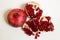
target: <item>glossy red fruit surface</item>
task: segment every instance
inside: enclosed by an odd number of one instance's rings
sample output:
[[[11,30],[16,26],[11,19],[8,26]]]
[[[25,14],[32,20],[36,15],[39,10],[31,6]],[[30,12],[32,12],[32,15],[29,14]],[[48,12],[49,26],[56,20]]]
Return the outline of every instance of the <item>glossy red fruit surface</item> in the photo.
[[[8,16],[8,20],[10,24],[16,27],[22,26],[26,20],[26,15],[24,11],[20,9],[13,9],[9,12]]]

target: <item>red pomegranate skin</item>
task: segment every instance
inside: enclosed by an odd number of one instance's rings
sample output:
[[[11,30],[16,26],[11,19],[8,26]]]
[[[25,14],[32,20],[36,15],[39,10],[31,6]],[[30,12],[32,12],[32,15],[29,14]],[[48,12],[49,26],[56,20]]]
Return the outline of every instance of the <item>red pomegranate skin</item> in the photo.
[[[24,11],[20,9],[13,9],[9,12],[8,17],[8,22],[15,27],[18,27],[23,25],[26,20],[27,17]]]

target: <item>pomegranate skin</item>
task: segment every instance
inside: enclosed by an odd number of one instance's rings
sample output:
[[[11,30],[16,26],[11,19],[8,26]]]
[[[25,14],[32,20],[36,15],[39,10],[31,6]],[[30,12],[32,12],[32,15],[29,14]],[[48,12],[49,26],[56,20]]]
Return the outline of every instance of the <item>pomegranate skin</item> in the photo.
[[[8,21],[11,25],[15,27],[19,27],[23,25],[26,20],[27,17],[24,11],[20,9],[13,9],[9,12],[8,17]]]

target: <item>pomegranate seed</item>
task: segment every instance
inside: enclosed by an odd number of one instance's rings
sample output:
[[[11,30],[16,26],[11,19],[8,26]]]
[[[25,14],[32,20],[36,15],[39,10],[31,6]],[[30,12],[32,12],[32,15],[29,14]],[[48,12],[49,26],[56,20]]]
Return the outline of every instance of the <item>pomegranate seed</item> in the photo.
[[[33,35],[34,35],[32,31],[28,28],[23,28],[23,30],[26,34],[30,36]]]

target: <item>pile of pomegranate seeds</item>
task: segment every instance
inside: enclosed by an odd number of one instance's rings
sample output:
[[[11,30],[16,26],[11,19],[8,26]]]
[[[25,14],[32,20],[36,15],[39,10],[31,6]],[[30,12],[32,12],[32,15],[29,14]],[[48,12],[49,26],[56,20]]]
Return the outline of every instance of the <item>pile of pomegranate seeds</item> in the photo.
[[[31,3],[27,3],[25,7],[25,11],[28,17],[29,18],[31,18],[27,21],[26,21],[25,25],[26,23],[25,27],[22,28],[25,33],[30,36],[32,35],[36,37],[34,38],[37,39],[37,37],[41,36],[38,34],[41,34],[42,31],[47,31],[45,32],[52,31],[54,30],[54,26],[52,22],[51,21],[51,17],[49,16],[42,16],[43,11],[38,7],[38,3],[36,6],[36,3],[32,2]],[[29,26],[26,26],[27,25]]]

